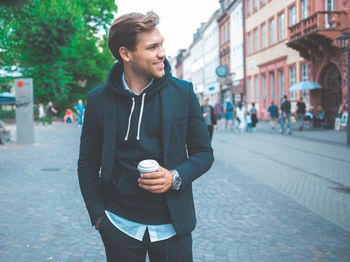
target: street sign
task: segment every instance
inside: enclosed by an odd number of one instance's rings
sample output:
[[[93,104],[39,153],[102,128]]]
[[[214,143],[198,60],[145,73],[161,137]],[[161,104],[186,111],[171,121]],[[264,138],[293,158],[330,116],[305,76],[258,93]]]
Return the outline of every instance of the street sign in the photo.
[[[15,91],[16,95],[16,126],[17,142],[18,144],[29,143],[34,143],[34,126],[33,121],[34,123],[33,106],[33,78],[22,78],[20,79],[15,79],[14,84]]]

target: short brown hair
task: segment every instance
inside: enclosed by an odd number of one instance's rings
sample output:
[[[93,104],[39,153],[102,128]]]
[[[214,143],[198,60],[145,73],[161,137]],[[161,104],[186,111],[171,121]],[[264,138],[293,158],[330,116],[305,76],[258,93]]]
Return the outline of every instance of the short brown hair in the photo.
[[[132,51],[135,51],[137,42],[137,34],[141,32],[145,32],[153,30],[159,23],[159,16],[152,11],[144,15],[140,13],[131,13],[123,15],[116,19],[114,21],[109,31],[108,38],[108,45],[111,52],[116,59],[122,62],[122,59],[119,53],[119,49],[123,46]]]

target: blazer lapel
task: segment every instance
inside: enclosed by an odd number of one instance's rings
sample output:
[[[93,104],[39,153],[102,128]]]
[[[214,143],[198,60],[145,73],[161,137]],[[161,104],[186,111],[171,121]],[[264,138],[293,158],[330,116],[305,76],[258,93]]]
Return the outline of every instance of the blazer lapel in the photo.
[[[164,166],[167,167],[167,154],[170,136],[171,128],[171,124],[173,105],[172,101],[174,100],[170,99],[171,95],[171,88],[164,88],[160,93],[161,112],[162,122],[162,157],[163,155]]]
[[[103,143],[102,162],[102,168],[103,168],[102,172],[104,175],[104,180],[109,180],[110,176],[111,176],[114,163],[115,156],[116,140],[116,121],[117,123],[116,108],[117,98],[112,94],[107,94],[107,91],[105,94],[103,106],[103,135],[104,139]]]

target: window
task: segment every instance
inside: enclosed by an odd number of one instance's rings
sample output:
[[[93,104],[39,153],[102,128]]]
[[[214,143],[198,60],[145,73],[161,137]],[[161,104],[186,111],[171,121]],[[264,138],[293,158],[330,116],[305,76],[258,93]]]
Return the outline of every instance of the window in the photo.
[[[255,87],[255,102],[259,102],[259,96],[260,98],[259,89],[259,77],[257,76],[255,76],[255,83],[254,81]]]
[[[262,0],[260,1],[261,5],[262,6],[266,4],[266,0]]]
[[[279,69],[278,72],[278,82],[279,96],[281,99],[284,95],[284,74],[283,69]]]
[[[252,99],[252,78],[250,78],[252,77],[248,78],[248,98],[251,103]]]
[[[249,16],[251,13],[251,0],[247,0],[247,15]]]
[[[334,0],[325,0],[325,11],[334,11]],[[329,28],[330,26],[329,21],[330,15],[328,14],[326,14],[326,28]]]
[[[261,49],[267,48],[266,47],[266,24],[263,24],[261,27]]]
[[[259,40],[258,33],[258,29],[255,29],[254,32],[254,52],[257,52],[258,50]]]
[[[262,91],[263,101],[263,105],[262,103],[264,110],[266,107],[266,100],[267,96],[266,83],[266,75],[264,74],[261,75],[262,85]]]
[[[296,8],[297,7],[293,6],[289,9],[289,26],[292,26],[296,24]]]
[[[257,11],[258,9],[258,0],[254,0],[254,11]]]
[[[274,72],[270,72],[269,74],[270,82],[270,95],[271,101],[274,101],[275,99],[275,83]]]
[[[252,40],[251,33],[248,33],[248,55],[252,54]]]
[[[301,0],[301,18],[304,19],[308,17],[308,0]]]
[[[296,81],[295,80],[295,66],[291,66],[290,68],[289,66],[289,88],[291,88],[294,84],[295,86]],[[290,98],[292,99],[296,99],[296,91],[290,91]]]
[[[307,63],[303,63],[301,67],[301,71],[302,79],[300,80],[304,81],[307,81],[308,79],[308,65]]]
[[[279,41],[285,40],[284,39],[285,26],[284,17],[284,13],[281,13],[278,17],[279,29],[278,27],[279,31],[278,33],[279,37]]]
[[[273,45],[274,43],[274,19],[271,19],[269,22],[269,31],[270,45]]]

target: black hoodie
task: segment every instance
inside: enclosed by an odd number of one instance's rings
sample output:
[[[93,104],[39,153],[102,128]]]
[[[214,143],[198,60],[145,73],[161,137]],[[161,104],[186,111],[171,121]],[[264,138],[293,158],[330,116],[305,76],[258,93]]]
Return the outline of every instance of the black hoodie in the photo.
[[[161,79],[156,79],[139,95],[134,94],[124,88],[122,81],[122,76],[124,69],[122,63],[116,63],[111,70],[107,82],[107,88],[113,92],[115,96],[117,107],[117,121],[119,128],[116,135],[115,163],[113,169],[112,179],[106,189],[106,209],[124,218],[137,222],[147,224],[163,224],[170,223],[170,217],[164,195],[151,193],[139,187],[138,182],[139,174],[137,170],[137,166],[140,161],[146,159],[156,159],[160,165],[163,165],[162,152],[162,147],[161,110],[159,93],[163,88],[167,88],[167,84],[168,80],[171,76],[169,63],[165,59],[165,74]]]

